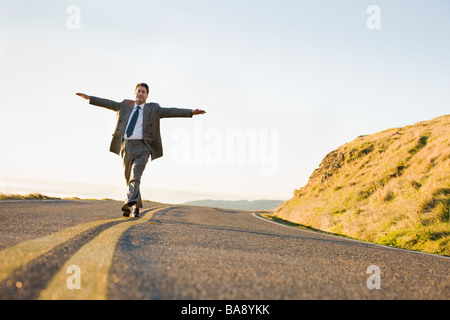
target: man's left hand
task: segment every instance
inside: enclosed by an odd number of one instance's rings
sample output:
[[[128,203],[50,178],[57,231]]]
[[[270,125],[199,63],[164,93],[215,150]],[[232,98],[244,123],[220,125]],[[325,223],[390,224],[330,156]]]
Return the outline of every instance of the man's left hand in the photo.
[[[207,113],[204,111],[204,110],[196,109],[192,111],[192,115],[199,115]]]

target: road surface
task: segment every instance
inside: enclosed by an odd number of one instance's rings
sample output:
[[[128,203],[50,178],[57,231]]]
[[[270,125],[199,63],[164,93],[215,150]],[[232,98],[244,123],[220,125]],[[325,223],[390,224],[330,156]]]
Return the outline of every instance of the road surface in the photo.
[[[343,299],[450,299],[450,258],[389,248],[284,226],[263,219],[249,212],[200,207],[146,203],[141,218],[123,218],[120,211],[121,203],[116,201],[0,201],[0,299],[144,299],[185,300],[212,299],[216,300]]]

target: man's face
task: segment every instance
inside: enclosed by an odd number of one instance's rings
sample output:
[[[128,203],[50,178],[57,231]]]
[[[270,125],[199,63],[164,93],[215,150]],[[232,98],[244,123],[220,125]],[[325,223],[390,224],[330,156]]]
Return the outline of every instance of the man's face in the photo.
[[[145,87],[141,86],[140,86],[136,89],[135,94],[135,99],[137,104],[140,105],[146,102],[146,101],[148,97],[148,93]]]

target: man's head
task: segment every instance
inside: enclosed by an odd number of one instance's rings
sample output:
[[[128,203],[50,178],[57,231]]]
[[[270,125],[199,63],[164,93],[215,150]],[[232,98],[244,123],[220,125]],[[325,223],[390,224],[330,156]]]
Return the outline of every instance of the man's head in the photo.
[[[147,98],[148,98],[149,88],[147,84],[145,83],[139,83],[136,85],[135,92],[135,99],[137,104],[140,105],[146,102]]]

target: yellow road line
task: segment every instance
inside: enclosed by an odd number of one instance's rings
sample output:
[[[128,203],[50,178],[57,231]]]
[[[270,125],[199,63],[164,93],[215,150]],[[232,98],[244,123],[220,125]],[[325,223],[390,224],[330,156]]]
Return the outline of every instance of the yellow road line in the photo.
[[[114,221],[122,220],[125,218],[119,218],[110,220],[94,221],[78,225],[50,234],[50,235],[27,241],[18,244],[0,251],[0,281],[4,280],[16,269],[22,266],[44,254],[61,244],[83,232],[106,223]]]
[[[124,231],[135,225],[147,222],[152,218],[154,213],[170,207],[163,207],[152,210],[143,217],[138,220],[133,220],[116,225],[104,231],[91,241],[78,250],[57,273],[44,290],[40,292],[39,299],[48,300],[75,300],[79,299],[88,300],[101,300],[107,298],[108,284],[108,278],[113,256],[118,240]],[[76,266],[80,273],[81,286],[80,289],[69,289],[67,283],[69,277],[71,277],[71,273],[66,273],[70,266]]]

